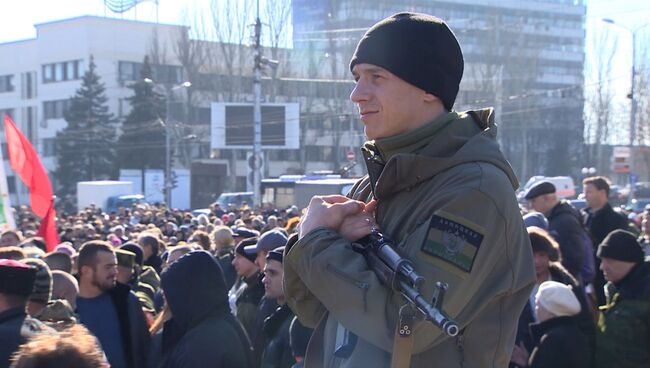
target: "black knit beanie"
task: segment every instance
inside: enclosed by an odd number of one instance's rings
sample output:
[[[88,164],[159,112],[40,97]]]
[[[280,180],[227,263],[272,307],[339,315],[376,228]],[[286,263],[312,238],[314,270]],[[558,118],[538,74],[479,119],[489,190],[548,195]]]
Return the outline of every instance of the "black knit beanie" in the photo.
[[[256,245],[258,241],[258,237],[253,237],[242,240],[235,248],[235,253],[236,253],[244,257],[249,260],[249,261],[254,263],[256,258],[256,253],[252,253],[248,252],[245,251],[244,248],[251,245]]]
[[[458,93],[464,67],[463,55],[458,41],[447,25],[441,19],[425,14],[405,12],[393,15],[377,23],[369,29],[359,42],[350,63],[350,71],[356,64],[365,63],[379,66],[389,71],[405,81],[439,98],[447,110],[451,111]]]
[[[644,262],[644,253],[635,236],[630,232],[622,230],[614,230],[602,241],[598,248],[597,255],[600,258],[609,258],[621,261],[636,263]]]

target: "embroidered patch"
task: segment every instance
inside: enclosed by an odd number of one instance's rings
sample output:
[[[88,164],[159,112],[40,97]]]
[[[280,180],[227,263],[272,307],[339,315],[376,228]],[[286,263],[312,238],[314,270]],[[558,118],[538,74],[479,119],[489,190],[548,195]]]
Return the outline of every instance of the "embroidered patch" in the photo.
[[[427,235],[420,249],[428,255],[441,259],[453,265],[466,272],[471,272],[476,257],[484,236],[480,231],[472,228],[463,220],[451,215],[444,213],[438,213],[433,215],[430,221]]]

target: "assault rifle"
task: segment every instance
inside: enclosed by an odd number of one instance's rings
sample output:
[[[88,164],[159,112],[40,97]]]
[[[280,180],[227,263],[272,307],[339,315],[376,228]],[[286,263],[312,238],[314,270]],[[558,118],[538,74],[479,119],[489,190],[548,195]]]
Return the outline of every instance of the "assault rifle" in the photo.
[[[429,321],[450,336],[456,336],[459,331],[458,325],[441,310],[444,295],[449,286],[445,283],[436,282],[432,303],[428,302],[422,295],[419,290],[425,279],[416,272],[411,261],[402,257],[395,251],[391,242],[387,239],[378,230],[373,229],[371,233],[355,243],[356,250],[365,256],[368,264],[383,284],[400,293],[410,307],[420,312],[420,318]],[[400,326],[400,334],[410,335],[409,324],[405,325],[407,331],[404,331],[404,327]]]

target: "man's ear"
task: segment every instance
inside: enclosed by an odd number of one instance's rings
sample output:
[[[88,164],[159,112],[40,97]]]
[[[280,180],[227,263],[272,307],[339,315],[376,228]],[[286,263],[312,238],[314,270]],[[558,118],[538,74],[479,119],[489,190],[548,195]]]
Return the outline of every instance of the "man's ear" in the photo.
[[[423,101],[431,103],[437,101],[441,103],[440,99],[434,95],[426,92],[424,92],[423,97]]]

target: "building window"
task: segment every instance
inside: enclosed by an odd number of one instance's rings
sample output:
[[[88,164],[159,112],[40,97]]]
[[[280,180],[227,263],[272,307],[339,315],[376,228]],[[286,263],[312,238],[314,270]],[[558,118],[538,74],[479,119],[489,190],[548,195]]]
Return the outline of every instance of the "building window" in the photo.
[[[152,65],[153,74],[152,78],[156,83],[167,84],[177,84],[183,81],[182,67],[171,65]],[[143,64],[138,62],[120,61],[118,63],[118,81],[134,81],[140,79],[141,68]]]
[[[43,145],[42,148],[42,153],[44,157],[51,157],[56,155],[56,151],[55,138],[46,138],[42,140]]]
[[[121,81],[133,81],[138,79],[141,67],[141,63],[122,61],[118,61],[118,79]]]
[[[4,116],[7,115],[11,118],[13,119],[14,113],[14,109],[0,109],[0,123],[3,123],[4,121]]]
[[[65,81],[76,80],[80,79],[83,75],[84,71],[82,60],[73,60],[58,63],[44,64],[42,67],[43,83],[48,83]]]
[[[48,101],[43,102],[43,119],[55,119],[64,118],[65,111],[66,111],[69,105],[69,98],[64,100],[60,100]]]
[[[14,86],[12,81],[13,77],[13,75],[3,75],[5,76],[0,76],[0,93],[5,92],[10,92],[14,91]]]
[[[154,68],[154,78],[157,82],[161,83],[170,84],[176,84],[182,82],[182,68],[178,66],[166,65],[155,65]]]

